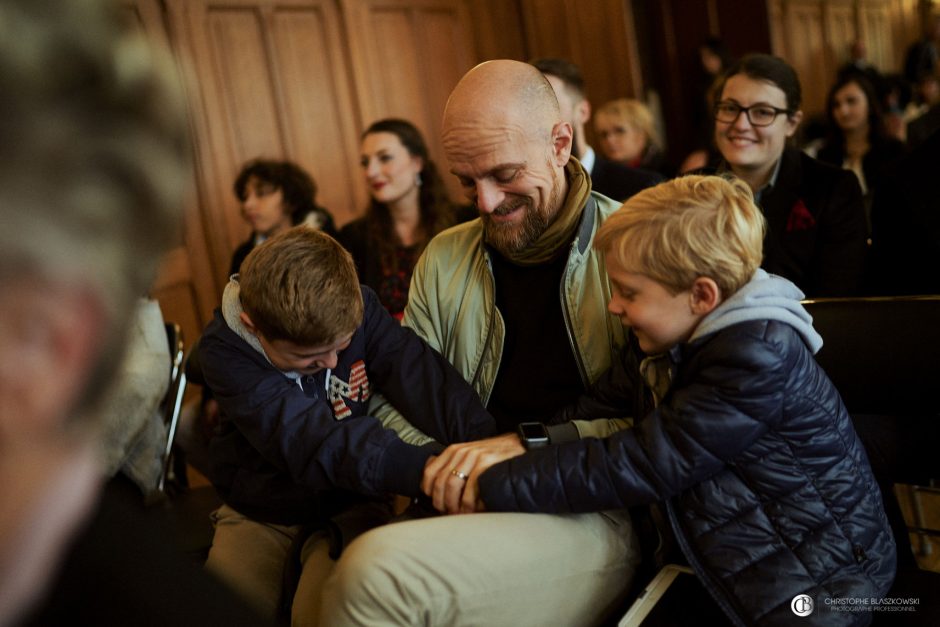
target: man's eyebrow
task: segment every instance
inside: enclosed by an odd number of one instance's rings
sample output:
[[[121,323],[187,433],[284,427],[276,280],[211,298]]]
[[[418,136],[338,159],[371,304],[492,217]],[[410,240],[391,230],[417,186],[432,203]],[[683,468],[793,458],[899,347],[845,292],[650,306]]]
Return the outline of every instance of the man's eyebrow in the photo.
[[[521,168],[525,166],[525,162],[512,162],[508,163],[502,163],[488,169],[481,178],[484,178],[490,176],[494,173],[502,170],[515,169]],[[450,172],[454,175],[461,178],[474,178],[467,175],[459,173],[456,169],[451,169]]]

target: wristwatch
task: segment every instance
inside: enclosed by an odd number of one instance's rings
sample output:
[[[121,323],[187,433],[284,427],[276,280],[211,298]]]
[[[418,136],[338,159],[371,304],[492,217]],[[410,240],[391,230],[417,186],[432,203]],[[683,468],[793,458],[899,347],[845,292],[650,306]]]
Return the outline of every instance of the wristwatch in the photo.
[[[540,422],[523,422],[518,425],[518,434],[521,441],[526,450],[531,450],[541,448],[550,444],[550,438],[545,425]]]

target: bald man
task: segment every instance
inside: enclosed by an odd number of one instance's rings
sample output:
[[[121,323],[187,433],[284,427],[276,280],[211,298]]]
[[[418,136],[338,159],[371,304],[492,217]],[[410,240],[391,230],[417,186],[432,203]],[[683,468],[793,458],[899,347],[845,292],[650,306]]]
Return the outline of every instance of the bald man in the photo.
[[[459,460],[434,459],[427,465],[423,487],[439,509],[451,513],[473,510],[478,461],[509,458],[527,447],[608,434],[626,424],[614,418],[544,427],[544,421],[586,391],[611,362],[625,342],[622,326],[605,311],[611,292],[602,261],[590,245],[599,225],[620,204],[590,191],[589,177],[572,154],[572,128],[561,116],[553,88],[536,68],[524,63],[502,60],[477,65],[460,80],[445,106],[441,138],[451,169],[478,210],[481,218],[443,232],[430,243],[415,270],[404,321],[456,366],[479,394],[505,434],[469,445]],[[322,623],[333,625],[590,625],[604,619],[623,601],[639,556],[628,514],[620,511],[585,515],[480,514],[436,517],[390,525],[363,536],[347,548],[326,588]]]

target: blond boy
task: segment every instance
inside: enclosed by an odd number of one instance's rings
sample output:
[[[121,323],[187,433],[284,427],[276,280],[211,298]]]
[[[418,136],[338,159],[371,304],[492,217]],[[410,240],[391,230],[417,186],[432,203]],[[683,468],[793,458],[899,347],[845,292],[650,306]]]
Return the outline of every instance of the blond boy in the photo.
[[[489,467],[475,466],[461,501],[466,508],[480,499],[490,511],[583,512],[655,503],[667,522],[660,530],[675,549],[664,558],[689,564],[708,593],[678,609],[699,618],[720,611],[735,624],[789,624],[794,618],[791,602],[809,597],[821,622],[849,623],[871,617],[830,612],[827,598],[881,598],[891,585],[895,569],[895,547],[868,460],[837,392],[812,357],[822,343],[800,301],[803,295],[791,282],[759,270],[764,221],[746,184],[717,177],[687,176],[638,193],[604,223],[594,243],[604,254],[614,293],[608,308],[632,332],[633,346],[591,393],[611,403],[619,398],[625,414],[640,416],[635,426],[603,439],[590,439],[542,448]],[[590,399],[560,414],[560,419],[589,418]],[[460,452],[460,445],[448,448],[431,466],[447,467]],[[432,495],[434,482],[425,477],[425,486]]]

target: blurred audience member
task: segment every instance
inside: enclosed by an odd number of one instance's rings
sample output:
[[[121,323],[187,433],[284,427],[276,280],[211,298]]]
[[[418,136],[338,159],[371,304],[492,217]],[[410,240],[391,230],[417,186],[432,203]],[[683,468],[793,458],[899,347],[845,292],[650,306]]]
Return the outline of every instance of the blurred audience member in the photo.
[[[935,74],[938,69],[938,62],[940,62],[940,15],[933,15],[926,21],[924,29],[924,35],[909,47],[905,56],[904,76],[910,84],[916,84],[920,77],[926,74]]]
[[[622,98],[607,103],[600,107],[595,114],[594,126],[595,132],[599,139],[601,150],[606,158],[630,167],[636,167],[659,171],[665,167],[665,158],[661,139],[652,113],[647,106],[638,100]]]
[[[940,104],[936,104],[919,117],[911,121],[907,129],[907,146],[912,149],[918,146],[922,143],[930,136],[940,129]]]
[[[361,165],[371,198],[365,216],[348,224],[340,231],[339,240],[353,256],[361,282],[376,291],[383,306],[396,318],[401,319],[407,299],[412,270],[428,241],[441,231],[457,222],[457,206],[449,200],[441,177],[429,154],[424,138],[412,123],[401,119],[384,119],[374,123],[363,133],[361,141]]]
[[[0,8],[0,214],[0,434],[0,625],[252,624],[249,613],[217,583],[172,549],[172,541],[108,487],[99,503],[104,483],[100,449],[102,422],[100,402],[117,375],[138,297],[152,284],[161,252],[169,247],[187,175],[185,117],[172,62],[153,54],[139,35],[123,31],[119,3],[6,0]]]
[[[331,215],[327,210],[316,205],[317,186],[311,176],[299,166],[289,161],[258,159],[244,165],[233,185],[234,192],[241,204],[242,215],[252,228],[251,237],[234,251],[230,271],[230,275],[238,272],[244,259],[253,248],[269,237],[300,224],[305,224],[335,237],[336,231]]]
[[[860,39],[856,39],[850,44],[849,53],[849,60],[837,70],[837,80],[843,80],[850,76],[862,76],[870,83],[877,93],[881,94],[882,84],[881,86],[882,76],[878,69],[867,59],[867,49],[864,41]]]
[[[764,54],[752,54],[742,58],[728,69],[718,90],[718,100],[715,107],[715,143],[722,157],[716,169],[731,172],[749,184],[768,222],[762,266],[769,272],[791,279],[808,297],[853,295],[860,292],[863,280],[867,230],[861,191],[856,177],[849,172],[821,163],[786,144],[796,132],[802,119],[800,82],[794,69],[780,58]]]
[[[940,197],[937,193],[936,183],[940,176],[940,129],[938,129],[896,164],[874,200],[872,211],[871,292],[878,295],[913,294],[940,294],[940,275],[937,271],[937,261],[940,257]]]
[[[573,154],[581,163],[590,176],[593,189],[614,200],[623,201],[640,191],[661,181],[662,177],[656,172],[615,163],[596,154],[592,147],[586,142],[585,125],[591,117],[591,106],[584,93],[584,82],[580,68],[569,60],[554,58],[542,58],[529,62],[544,75],[551,85],[556,95],[563,119],[573,127]]]
[[[723,73],[732,62],[733,58],[722,41],[716,37],[708,37],[698,49],[700,64],[699,106],[695,110],[693,121],[695,128],[697,147],[684,158],[677,169],[680,174],[704,167],[716,157],[713,141],[714,125],[712,114],[715,100],[715,90]]]
[[[904,144],[886,133],[880,107],[874,87],[863,75],[850,73],[837,80],[830,90],[827,100],[827,109],[829,134],[815,156],[820,160],[853,171],[858,178],[864,196],[866,212],[870,232],[870,209],[873,196],[885,180],[888,169],[904,152]]]

